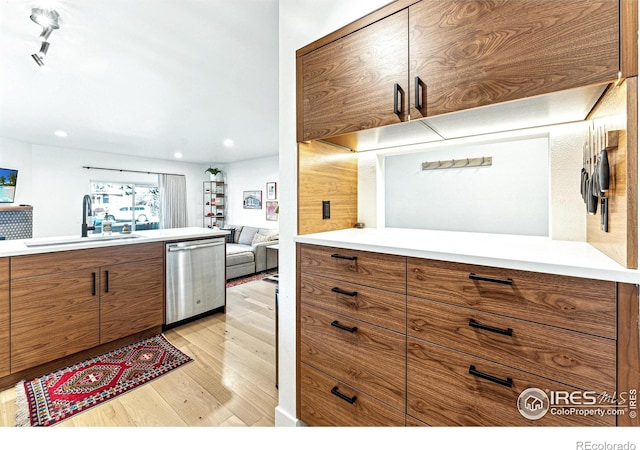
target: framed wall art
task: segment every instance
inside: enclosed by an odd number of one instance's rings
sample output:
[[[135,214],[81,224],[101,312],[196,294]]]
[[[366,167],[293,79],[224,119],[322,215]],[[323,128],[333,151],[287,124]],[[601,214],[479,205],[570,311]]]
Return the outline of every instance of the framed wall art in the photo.
[[[276,200],[277,198],[277,189],[276,182],[267,182],[266,185],[266,200]]]
[[[243,209],[262,209],[262,190],[257,190],[255,191],[243,191]]]
[[[278,202],[276,201],[271,201],[267,200],[265,203],[266,215],[266,220],[269,221],[277,221],[278,219],[278,213],[279,211],[278,206]]]

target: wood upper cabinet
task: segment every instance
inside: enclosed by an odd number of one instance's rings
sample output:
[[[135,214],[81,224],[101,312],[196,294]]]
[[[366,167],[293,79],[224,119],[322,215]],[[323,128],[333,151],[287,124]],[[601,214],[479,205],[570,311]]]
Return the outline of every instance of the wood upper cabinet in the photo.
[[[9,258],[0,258],[0,377],[10,374],[10,321],[9,317],[10,312],[9,301]]]
[[[307,54],[299,55],[297,60],[298,82],[298,141],[305,141],[403,122],[407,120],[407,84],[408,62],[407,58],[408,32],[407,28],[408,10],[405,9],[323,46]]]
[[[637,2],[628,0],[403,0],[399,0],[297,51],[298,142],[324,138],[392,124],[582,87],[607,84],[616,80],[620,71],[624,77],[637,75]],[[399,88],[397,102],[394,106],[394,86]]]
[[[164,285],[164,266],[162,257],[138,262],[131,262],[104,267],[102,271],[100,339],[101,343],[109,342],[153,327],[162,325],[164,317],[164,303],[163,299]]]
[[[410,7],[409,18],[410,77],[412,85],[411,119],[432,116],[574,88],[611,82],[617,79],[620,68],[620,17],[618,0],[585,1],[581,0],[495,0],[424,0]]]

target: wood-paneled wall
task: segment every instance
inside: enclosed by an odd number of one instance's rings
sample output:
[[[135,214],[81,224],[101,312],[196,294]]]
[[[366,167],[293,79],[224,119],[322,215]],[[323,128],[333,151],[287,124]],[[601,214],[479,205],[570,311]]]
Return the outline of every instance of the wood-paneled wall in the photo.
[[[350,228],[357,222],[358,186],[358,169],[356,153],[344,148],[320,141],[306,142],[298,144],[298,234],[302,235],[319,232]],[[330,201],[330,219],[323,219],[323,204],[326,200]]]
[[[601,228],[600,203],[596,215],[587,216],[587,241],[592,245],[625,267],[634,269],[638,267],[637,208],[638,197],[637,170],[638,137],[637,132],[638,104],[637,100],[638,90],[638,78],[634,77],[628,79],[618,87],[610,88],[588,119],[607,122],[609,117],[623,128],[618,130],[618,147],[608,152],[610,171],[610,188],[606,195],[609,199],[609,232],[604,232]],[[614,118],[626,115],[626,120],[619,122]]]

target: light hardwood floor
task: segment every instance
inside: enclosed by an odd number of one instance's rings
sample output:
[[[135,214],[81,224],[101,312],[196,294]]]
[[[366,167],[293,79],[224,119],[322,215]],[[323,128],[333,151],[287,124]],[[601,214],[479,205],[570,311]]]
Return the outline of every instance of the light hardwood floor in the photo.
[[[149,383],[60,423],[55,427],[180,427],[184,426],[213,427],[270,427],[274,426],[274,412],[278,402],[278,391],[275,384],[275,283],[261,280],[227,289],[227,313],[214,315],[165,331],[164,335],[174,345],[192,357],[193,361]],[[0,392],[0,426],[11,427],[15,425],[15,390],[11,388]]]

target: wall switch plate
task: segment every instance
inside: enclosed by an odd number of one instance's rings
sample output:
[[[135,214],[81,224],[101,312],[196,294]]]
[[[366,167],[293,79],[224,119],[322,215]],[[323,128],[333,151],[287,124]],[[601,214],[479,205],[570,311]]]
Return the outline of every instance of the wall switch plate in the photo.
[[[322,203],[322,218],[323,220],[330,219],[330,201],[326,200],[323,200]]]

